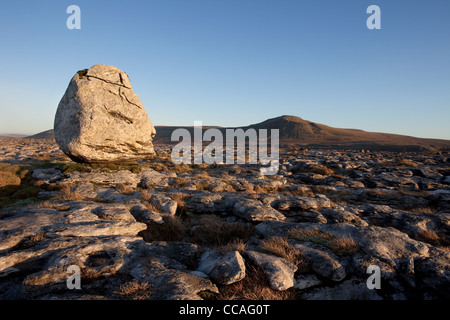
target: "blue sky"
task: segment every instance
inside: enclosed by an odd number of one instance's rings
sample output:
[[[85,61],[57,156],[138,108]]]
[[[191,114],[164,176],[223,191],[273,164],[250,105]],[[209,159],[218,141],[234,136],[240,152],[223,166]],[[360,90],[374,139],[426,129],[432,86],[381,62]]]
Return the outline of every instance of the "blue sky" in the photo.
[[[0,133],[35,133],[52,128],[57,106],[75,72],[99,63],[113,65],[125,71],[155,125],[193,125],[193,121],[200,120],[206,125],[237,126],[255,123],[281,115],[293,115],[335,127],[394,133],[423,137],[450,139],[450,0],[440,0],[234,0],[80,1],[24,1],[2,2],[0,14]],[[66,8],[73,3],[81,8],[81,30],[68,30]],[[373,3],[381,8],[381,30],[368,30],[366,8]]]

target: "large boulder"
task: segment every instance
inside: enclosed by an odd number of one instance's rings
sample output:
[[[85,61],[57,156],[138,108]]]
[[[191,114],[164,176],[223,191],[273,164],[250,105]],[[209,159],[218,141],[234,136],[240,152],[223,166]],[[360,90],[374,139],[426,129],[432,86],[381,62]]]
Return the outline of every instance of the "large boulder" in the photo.
[[[101,65],[95,65],[89,69],[78,71],[72,79],[63,97],[60,102],[56,113],[54,126],[55,132],[55,138],[62,151],[73,160],[79,162],[97,162],[130,160],[144,158],[155,153],[152,142],[156,132],[138,96],[133,92],[129,78],[126,73],[113,66]]]

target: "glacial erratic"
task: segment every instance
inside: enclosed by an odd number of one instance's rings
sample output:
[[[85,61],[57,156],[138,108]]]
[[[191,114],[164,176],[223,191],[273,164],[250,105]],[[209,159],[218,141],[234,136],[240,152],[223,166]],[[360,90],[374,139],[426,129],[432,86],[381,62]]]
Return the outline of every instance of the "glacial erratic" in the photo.
[[[116,67],[98,64],[88,69],[80,71],[75,74],[59,104],[55,117],[54,128],[56,141],[63,152],[73,160],[79,162],[97,162],[133,160],[143,158],[154,154],[153,141],[156,131],[138,96],[133,92],[128,75]]]

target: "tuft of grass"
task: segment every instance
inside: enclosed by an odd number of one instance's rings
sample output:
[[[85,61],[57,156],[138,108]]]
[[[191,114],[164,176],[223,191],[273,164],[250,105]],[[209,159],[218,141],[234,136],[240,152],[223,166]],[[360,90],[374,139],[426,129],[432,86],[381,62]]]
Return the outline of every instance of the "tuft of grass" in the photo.
[[[185,178],[177,177],[173,179],[171,185],[182,187],[184,187],[188,185],[187,180]]]
[[[192,171],[192,168],[184,163],[180,163],[182,164],[176,164],[171,171],[175,172],[176,174],[187,173],[188,173]]]
[[[90,172],[90,167],[88,164],[74,163],[65,163],[67,164],[62,164],[61,169],[62,173],[64,174],[68,174],[74,172]]]
[[[138,234],[143,237],[144,241],[148,242],[155,241],[182,241],[186,232],[185,225],[179,217],[175,216],[169,216],[165,215],[163,218],[163,223],[160,224],[151,222],[147,224],[147,229]]]
[[[178,193],[174,193],[170,194],[170,198],[176,202],[177,204],[177,213],[178,211],[180,215],[183,215],[185,212],[186,205],[185,203],[186,199],[190,197],[191,196],[182,193],[176,192]]]
[[[0,163],[0,208],[6,206],[12,205],[18,202],[27,201],[37,201],[37,194],[42,191],[40,187],[36,185],[36,179],[32,177],[29,165],[12,165],[4,163]]]
[[[417,236],[418,240],[425,242],[442,249],[447,250],[449,250],[448,249],[450,245],[450,240],[443,233],[441,234],[434,232],[436,231],[430,230],[423,230],[419,232]]]
[[[230,285],[224,286],[219,288],[220,292],[219,299],[222,300],[291,300],[295,298],[295,291],[291,289],[283,291],[277,291],[271,288],[269,280],[267,276],[262,268],[252,263],[247,259],[245,260],[246,270],[246,277],[240,281]]]
[[[411,160],[407,159],[397,159],[395,163],[396,166],[409,167],[418,167],[418,164],[415,162]]]
[[[317,243],[322,245],[326,245],[329,241],[333,239],[333,235],[332,234],[323,232],[317,229],[303,230],[305,229],[296,228],[292,228],[294,229],[290,229],[287,233],[287,236],[296,240],[304,242],[310,242]]]
[[[302,167],[295,167],[290,170],[293,174],[309,172],[312,172],[317,174],[326,175],[330,175],[335,174],[335,170],[326,166],[318,164],[309,164],[309,165]]]
[[[59,193],[56,197],[57,200],[64,201],[70,201],[83,200],[83,198],[78,192],[73,190],[74,186],[75,185],[64,183],[66,184],[60,184],[59,187]]]
[[[254,232],[254,228],[240,223],[229,223],[214,215],[203,215],[193,221],[192,222],[194,226],[191,230],[190,241],[191,241],[197,244],[214,246],[218,246],[218,247],[227,245],[237,240],[247,241]]]
[[[21,179],[18,175],[18,171],[19,172],[21,168],[20,167],[16,165],[12,165],[4,163],[0,163],[0,189],[1,187],[12,186],[17,186],[21,184]]]
[[[122,194],[127,195],[133,195],[135,192],[134,188],[127,184],[121,183],[116,186],[116,191]]]
[[[317,229],[312,229],[306,230],[298,228],[294,228],[287,231],[287,237],[300,241],[305,242],[311,242],[319,244],[329,248],[336,254],[342,256],[355,254],[360,248],[360,245],[356,241],[349,237],[336,237],[329,233],[323,232]]]
[[[356,241],[349,237],[336,237],[328,243],[328,247],[336,254],[341,256],[345,256],[354,254],[360,249],[360,245]]]
[[[263,240],[259,246],[263,250],[274,254],[287,260],[295,265],[302,263],[306,260],[305,256],[284,238],[276,236]]]
[[[20,242],[14,249],[17,250],[23,250],[28,249],[35,246],[41,242],[44,238],[45,236],[45,232],[39,232],[41,233],[34,234],[27,237]]]
[[[242,254],[246,251],[247,247],[246,243],[241,239],[237,239],[230,242],[225,245],[217,247],[217,251],[218,251],[223,254],[234,251],[238,251]]]
[[[410,212],[418,213],[429,214],[436,214],[437,212],[438,211],[434,208],[427,206],[429,207],[414,207],[409,209]]]
[[[317,165],[310,165],[310,170],[315,173],[323,175],[331,175],[335,173],[334,169],[327,167],[323,165],[315,164]]]
[[[121,299],[126,300],[147,300],[154,294],[154,290],[148,282],[139,282],[135,280],[135,281],[126,282],[120,286],[119,290],[114,292],[114,295]]]
[[[195,185],[197,190],[200,190],[205,191],[209,190],[210,184],[210,182],[206,180],[201,180],[203,181],[195,182],[194,183]]]
[[[314,194],[309,187],[305,187],[295,185],[288,187],[284,186],[280,188],[278,190],[284,194],[290,195],[294,195],[308,197],[312,198],[315,196]]]

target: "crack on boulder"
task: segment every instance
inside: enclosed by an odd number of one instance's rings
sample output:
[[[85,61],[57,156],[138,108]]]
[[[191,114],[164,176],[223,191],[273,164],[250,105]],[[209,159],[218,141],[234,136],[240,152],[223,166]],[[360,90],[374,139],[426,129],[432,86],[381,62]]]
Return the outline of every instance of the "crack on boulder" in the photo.
[[[122,83],[118,83],[110,81],[100,78],[96,76],[91,75],[87,75],[87,70],[85,74],[84,74],[87,78],[89,81],[91,77],[92,78],[102,81],[109,84],[116,85],[122,87],[124,87],[128,89],[133,89],[127,86]],[[81,79],[81,74],[80,77]]]
[[[128,103],[137,107],[140,109],[142,108],[138,105],[139,104],[134,103],[128,99],[128,98],[125,94],[121,89],[120,87],[119,90],[119,95],[121,98],[125,98],[125,99]]]
[[[115,111],[108,111],[108,114],[117,119],[127,122],[129,124],[133,124],[133,120],[119,112]]]

